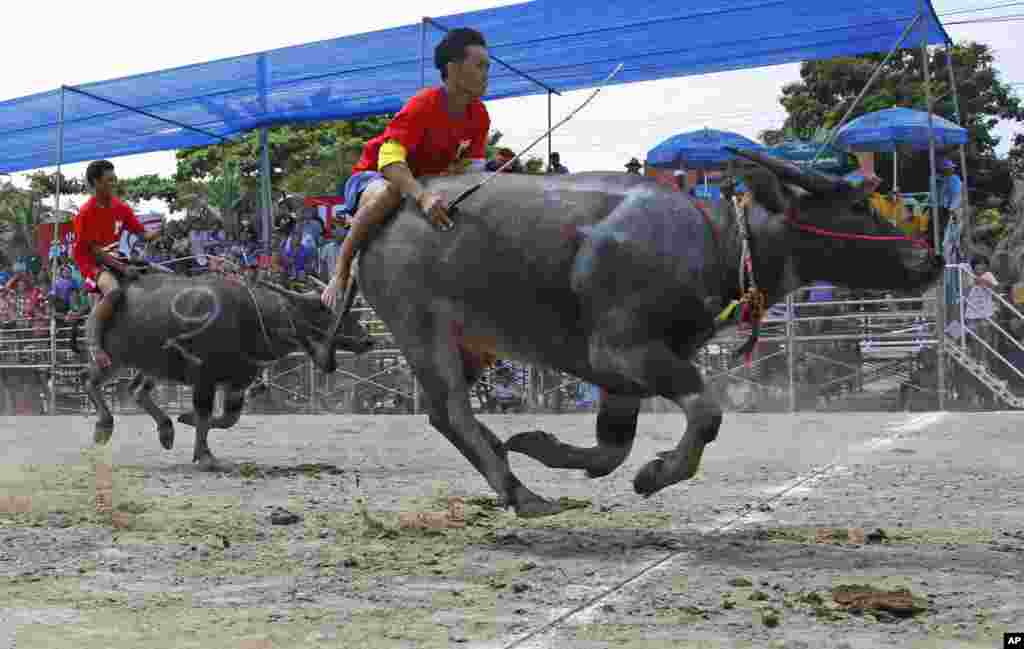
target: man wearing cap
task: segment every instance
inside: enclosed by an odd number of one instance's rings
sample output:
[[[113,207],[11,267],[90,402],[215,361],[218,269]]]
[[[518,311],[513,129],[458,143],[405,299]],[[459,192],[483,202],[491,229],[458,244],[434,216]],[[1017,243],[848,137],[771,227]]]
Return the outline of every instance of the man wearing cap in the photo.
[[[559,152],[552,152],[549,157],[549,164],[547,173],[552,174],[568,174],[569,170],[561,163]]]
[[[948,159],[943,159],[939,166],[941,175],[937,182],[938,202],[938,219],[939,233],[944,236],[946,227],[950,220],[951,216],[958,216],[962,203],[962,182],[960,178],[955,172],[955,167],[952,161]],[[933,241],[934,233],[929,231],[929,242]]]
[[[636,157],[632,157],[629,162],[625,166],[627,172],[636,175],[640,175],[640,170],[642,165]]]

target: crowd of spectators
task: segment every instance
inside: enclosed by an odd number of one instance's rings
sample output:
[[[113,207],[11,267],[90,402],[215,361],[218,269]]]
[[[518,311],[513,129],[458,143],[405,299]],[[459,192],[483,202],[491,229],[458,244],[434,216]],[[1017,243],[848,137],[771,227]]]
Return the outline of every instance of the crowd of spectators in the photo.
[[[292,200],[286,200],[277,206],[269,248],[261,239],[255,215],[242,215],[231,237],[220,219],[207,211],[163,223],[161,237],[146,245],[137,235],[124,234],[119,245],[121,255],[134,261],[158,264],[180,273],[191,275],[212,271],[222,272],[251,279],[260,278],[307,287],[310,275],[328,282],[348,229],[347,214],[341,209],[326,218],[318,208],[298,205]],[[51,246],[47,258],[30,255],[21,256],[10,263],[0,262],[0,321],[6,327],[48,329],[50,308],[61,322],[88,314],[94,294],[71,259],[69,241],[58,241]],[[495,171],[516,156],[510,149],[500,148],[488,163],[488,169]],[[550,157],[546,172],[556,174],[570,173],[555,151]],[[517,160],[502,171],[510,173],[526,173],[524,166]]]

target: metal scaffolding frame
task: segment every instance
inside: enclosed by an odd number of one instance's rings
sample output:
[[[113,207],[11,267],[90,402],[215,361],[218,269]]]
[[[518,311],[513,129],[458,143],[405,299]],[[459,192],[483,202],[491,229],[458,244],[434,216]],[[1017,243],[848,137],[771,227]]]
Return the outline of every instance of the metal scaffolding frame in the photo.
[[[821,397],[841,396],[844,386],[859,392],[872,381],[896,377],[911,391],[929,392],[906,379],[922,350],[938,353],[938,333],[929,303],[941,296],[803,301],[797,298],[807,287],[789,295],[787,318],[768,322],[751,364],[736,360],[731,351],[743,340],[743,331],[727,333],[710,341],[697,356],[707,382],[724,390],[735,384],[777,391],[788,382],[788,409],[798,411],[799,395]],[[373,402],[368,409],[355,402],[362,389],[375,399],[382,394],[399,398],[405,406],[385,411],[419,414],[419,389],[409,366],[387,332],[378,332],[379,348],[357,357],[347,352],[339,352],[339,369],[333,377],[322,374],[305,355],[297,352],[264,371],[263,385],[282,402],[266,412],[319,413],[376,412]],[[46,331],[34,326],[0,328],[0,373],[27,372],[34,376],[33,387],[48,393],[46,413],[90,412],[92,408],[83,392],[80,375],[84,366],[69,348],[69,325],[55,326]],[[1024,378],[994,346],[963,325],[959,334],[943,336],[949,357],[973,374],[1007,404],[1017,407],[1014,394],[994,372]],[[512,364],[522,389],[522,410],[546,411],[543,397],[583,382],[576,377],[531,366]],[[170,411],[179,412],[191,409],[190,388],[162,382],[154,397]],[[116,412],[138,412],[121,388],[135,376],[133,371],[125,370],[105,388]],[[797,376],[799,370],[812,363],[829,377],[816,383]],[[988,365],[968,356],[970,340],[996,360]],[[815,347],[825,343],[834,346],[846,344],[850,356],[834,355]],[[811,315],[806,311],[821,307],[842,308],[848,312],[830,315]],[[998,302],[1014,317],[1024,319],[1016,308],[997,295]],[[367,307],[360,306],[366,324],[379,323]],[[993,329],[1008,340],[1013,337],[993,319]],[[247,411],[268,407],[249,399]],[[482,378],[483,383],[493,382],[493,368]],[[545,376],[554,374],[556,385],[545,385]],[[835,327],[825,334],[812,331],[823,326]],[[558,411],[579,409],[571,401]],[[481,401],[479,410],[489,405]]]

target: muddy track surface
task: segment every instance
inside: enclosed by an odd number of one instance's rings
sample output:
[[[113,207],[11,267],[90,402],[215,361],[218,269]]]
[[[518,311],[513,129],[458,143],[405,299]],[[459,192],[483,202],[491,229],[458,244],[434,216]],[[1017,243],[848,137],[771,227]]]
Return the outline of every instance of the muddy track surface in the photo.
[[[816,648],[1002,647],[1002,633],[1024,629],[1024,416],[1018,414],[861,414],[729,415],[696,478],[643,500],[632,491],[632,477],[656,452],[674,447],[683,429],[683,415],[642,415],[637,443],[627,464],[609,476],[591,481],[578,472],[554,471],[514,454],[512,466],[526,485],[567,505],[564,514],[526,521],[496,507],[493,495],[464,459],[421,416],[247,417],[232,431],[213,431],[210,446],[219,458],[237,463],[230,474],[200,474],[191,463],[191,429],[179,425],[175,449],[164,452],[148,417],[120,417],[111,446],[92,446],[92,420],[81,418],[0,418],[0,439],[5,451],[0,477],[0,649],[391,647],[557,648],[752,647]],[[499,436],[540,428],[581,446],[593,444],[594,415],[483,417]],[[465,499],[465,526],[438,531],[401,527],[401,513],[443,511],[452,495]],[[113,514],[96,513],[98,467],[113,465]]]

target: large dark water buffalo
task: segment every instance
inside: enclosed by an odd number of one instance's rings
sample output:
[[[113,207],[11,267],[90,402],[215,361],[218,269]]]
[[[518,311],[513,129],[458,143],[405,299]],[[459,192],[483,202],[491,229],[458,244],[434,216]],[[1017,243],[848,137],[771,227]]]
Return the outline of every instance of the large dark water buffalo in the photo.
[[[187,384],[193,387],[193,410],[180,416],[178,421],[194,426],[196,435],[193,460],[204,470],[222,468],[208,448],[207,439],[209,428],[229,428],[237,422],[243,409],[246,390],[265,367],[300,349],[315,358],[324,358],[325,338],[335,316],[320,302],[319,293],[298,294],[265,282],[251,286],[216,274],[192,278],[150,271],[137,280],[125,283],[122,300],[104,334],[104,345],[114,363],[104,371],[91,364],[86,389],[100,416],[95,426],[97,442],[108,442],[113,430],[113,419],[100,388],[122,366],[139,370],[132,387],[137,402],[157,421],[160,443],[169,450],[174,442],[174,424],[151,398],[156,378]],[[350,316],[330,346],[361,353],[369,347],[362,327]],[[225,390],[223,416],[211,418],[217,388]],[[96,326],[91,314],[87,327]]]
[[[410,200],[362,253],[356,274],[362,291],[407,357],[424,389],[430,422],[474,465],[507,506],[524,516],[554,513],[559,507],[526,488],[509,469],[507,451],[522,452],[553,468],[582,469],[591,477],[608,475],[624,461],[633,445],[641,399],[660,394],[683,407],[688,425],[678,447],[660,453],[634,477],[634,490],[647,496],[695,474],[705,445],[717,437],[723,411],[707,393],[691,356],[720,328],[715,316],[740,293],[741,221],[727,200],[719,212],[705,217],[687,196],[666,189],[647,178],[615,172],[542,176],[503,174],[461,203],[452,232],[435,231]],[[746,212],[754,278],[771,305],[798,287],[820,279],[858,289],[923,289],[940,276],[941,259],[903,239],[892,226],[874,219],[863,205],[864,191],[838,178],[802,171],[786,162],[744,153],[759,164],[743,175],[755,198]],[[520,432],[504,443],[472,415],[468,390],[483,370],[480,355],[490,353],[567,372],[604,388],[597,420],[597,445],[587,448],[571,446],[542,431]],[[452,199],[483,176],[459,176],[426,180],[427,187]]]

